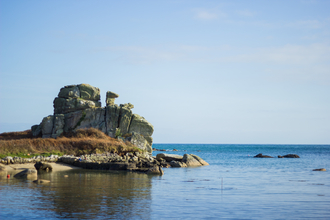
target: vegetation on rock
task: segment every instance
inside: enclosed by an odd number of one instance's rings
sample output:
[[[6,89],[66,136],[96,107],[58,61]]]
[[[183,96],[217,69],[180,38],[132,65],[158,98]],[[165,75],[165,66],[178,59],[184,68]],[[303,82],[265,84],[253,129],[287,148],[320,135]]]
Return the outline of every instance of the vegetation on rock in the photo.
[[[120,154],[124,154],[128,152],[141,152],[141,150],[131,143],[127,141],[125,142],[110,137],[98,129],[92,128],[86,129],[79,129],[73,132],[66,133],[55,139],[53,138],[41,138],[33,137],[31,130],[27,130],[22,132],[9,132],[0,134],[0,158],[7,156],[32,157],[38,155],[47,155],[54,154],[61,155],[66,154],[77,155],[108,152]]]

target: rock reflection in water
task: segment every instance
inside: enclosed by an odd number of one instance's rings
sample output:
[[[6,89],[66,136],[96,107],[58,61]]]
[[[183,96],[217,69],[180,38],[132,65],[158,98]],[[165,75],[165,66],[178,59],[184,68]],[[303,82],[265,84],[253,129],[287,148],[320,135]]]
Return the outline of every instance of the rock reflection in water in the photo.
[[[149,219],[151,197],[150,193],[151,189],[151,177],[145,174],[122,172],[108,172],[96,171],[76,170],[74,171],[66,172],[40,173],[39,178],[52,180],[49,185],[37,185],[42,195],[42,199],[47,200],[51,203],[52,209],[58,217],[86,219],[97,218],[106,218],[119,219],[136,218]],[[70,177],[63,177],[67,175]]]

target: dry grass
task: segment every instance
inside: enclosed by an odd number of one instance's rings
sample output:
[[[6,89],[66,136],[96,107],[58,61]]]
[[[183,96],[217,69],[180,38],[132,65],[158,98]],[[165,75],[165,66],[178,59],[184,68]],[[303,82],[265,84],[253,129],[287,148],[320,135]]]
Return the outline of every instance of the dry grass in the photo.
[[[110,137],[97,129],[91,128],[87,129],[80,129],[73,133],[67,134],[64,136],[56,138],[31,138],[31,131],[17,132],[13,132],[0,134],[0,155],[11,155],[34,154],[50,153],[55,152],[62,154],[68,154],[77,155],[95,153],[111,152],[121,154],[129,152],[141,151],[138,148],[129,142],[125,143],[116,139]]]

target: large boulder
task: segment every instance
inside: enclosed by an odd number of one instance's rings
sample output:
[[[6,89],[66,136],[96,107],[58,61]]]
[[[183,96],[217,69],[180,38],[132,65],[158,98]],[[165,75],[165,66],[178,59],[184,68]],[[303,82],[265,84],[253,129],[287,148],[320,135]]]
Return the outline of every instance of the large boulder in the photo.
[[[42,136],[43,138],[47,138],[51,137],[53,129],[53,122],[54,116],[50,115],[48,116],[43,118],[43,119],[41,123],[41,128]]]
[[[119,96],[119,95],[113,92],[109,91],[107,91],[106,96],[106,106],[113,105],[115,104],[115,98],[118,98]]]
[[[36,169],[36,170],[40,171],[38,170],[51,171],[52,171],[53,168],[52,167],[49,163],[41,162],[36,162],[34,166]]]
[[[81,117],[84,116],[83,118],[80,118],[79,124],[75,126],[74,130],[75,129],[90,128],[92,128],[90,127],[98,129],[105,133],[106,132],[105,119],[105,115],[106,111],[105,108],[92,108],[84,110],[83,111]]]
[[[20,172],[13,176],[16,178],[32,179],[37,179],[37,171],[34,169],[26,169]]]
[[[154,129],[151,123],[148,122],[144,117],[140,116],[137,114],[133,114],[131,121],[131,122],[128,133],[130,133],[135,132],[140,134],[144,136],[152,136]]]
[[[144,136],[138,133],[133,132],[132,136],[127,138],[126,140],[130,141],[131,143],[135,145],[142,150],[144,150],[150,153],[152,153],[152,149],[151,144],[150,146],[148,142],[144,137]]]
[[[203,160],[199,157],[195,155],[191,154],[184,154],[182,161],[184,163],[188,166],[198,166],[209,165],[208,163]]]
[[[156,155],[156,159],[159,160],[163,159],[167,161],[167,162],[176,161],[182,161],[183,157],[184,156],[174,154],[170,154],[160,153]]]
[[[70,98],[80,98],[80,91],[78,87],[79,86],[73,85],[69,85],[71,86],[66,86],[60,89],[60,91],[58,95],[58,97],[67,99]]]
[[[55,138],[61,135],[64,131],[64,127],[65,123],[64,121],[65,117],[64,114],[55,114],[53,120],[54,118],[53,124],[52,137]]]
[[[89,108],[97,107],[101,107],[101,103],[99,101],[91,100],[86,100],[79,98],[67,98],[69,99],[61,98],[55,98],[54,101],[54,113],[57,114],[63,114],[72,112]]]
[[[78,85],[80,92],[80,98],[82,99],[95,101],[99,101],[100,99],[100,89],[96,87],[94,87],[88,84],[82,84]]]

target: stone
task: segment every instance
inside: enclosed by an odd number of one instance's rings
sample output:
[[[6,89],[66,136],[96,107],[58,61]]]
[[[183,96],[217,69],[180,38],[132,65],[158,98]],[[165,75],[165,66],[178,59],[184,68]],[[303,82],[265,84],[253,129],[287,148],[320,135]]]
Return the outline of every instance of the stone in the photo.
[[[36,162],[34,166],[36,169],[36,170],[40,171],[38,170],[51,171],[52,171],[53,168],[52,167],[50,164],[43,162]]]
[[[106,106],[113,105],[115,104],[115,98],[118,98],[119,96],[119,95],[110,91],[107,91],[106,96]]]
[[[53,128],[53,119],[54,119],[52,115],[50,115],[48,116],[43,118],[42,122],[41,123],[41,128],[42,136],[43,138],[47,138],[51,137],[52,132]]]
[[[42,130],[41,132],[42,128],[41,124],[37,125],[33,125],[31,128],[32,135],[35,137],[38,137],[42,135]]]
[[[64,114],[72,112],[89,108],[100,107],[101,107],[101,103],[99,101],[91,100],[87,100],[79,98],[67,98],[69,99],[61,98],[55,98],[54,101],[54,113],[57,114]]]
[[[127,133],[128,133],[129,128],[132,116],[132,111],[129,109],[122,106],[121,108],[120,106],[119,121],[119,128],[123,136],[124,135]]]
[[[131,121],[131,124],[130,124],[128,133],[136,132],[144,136],[152,136],[154,129],[152,125],[143,117],[138,115],[139,114],[133,114]]]
[[[152,148],[148,143],[146,139],[140,134],[133,132],[132,136],[126,139],[128,140],[133,144],[135,145],[142,150],[144,150],[150,153],[152,153]]]
[[[280,156],[279,154],[278,158],[301,158],[297,155],[295,154],[286,154],[288,155]]]
[[[171,167],[187,167],[187,164],[179,161],[173,161],[175,160],[172,161],[169,163]]]
[[[105,133],[106,132],[105,121],[105,108],[92,108],[84,110],[82,117],[84,115],[86,116],[82,118],[81,117],[80,124],[75,127],[75,131],[76,129],[89,128],[95,128],[100,130]]]
[[[13,176],[16,178],[32,179],[37,179],[37,171],[33,169],[26,169],[20,172]]]
[[[119,122],[119,119],[120,107],[117,105],[106,106],[106,116],[105,120],[106,134],[110,136],[111,137],[115,138],[116,130],[118,126]]]
[[[61,135],[64,131],[64,125],[65,125],[64,121],[65,117],[64,114],[55,114],[54,117],[54,124],[52,134],[52,138],[55,138]]]
[[[204,165],[200,163],[199,160],[196,159],[196,157],[193,157],[196,155],[188,154],[184,154],[182,161],[182,162],[186,163],[187,166],[200,166]]]
[[[124,104],[120,104],[120,107],[123,107],[129,109],[133,109],[134,107],[134,105],[130,103],[126,103]]]
[[[167,162],[176,161],[182,161],[183,157],[184,156],[173,154],[169,154],[161,153],[156,155],[156,159],[159,160],[163,159],[167,161]]]
[[[273,157],[266,155],[264,155],[260,153],[261,154],[259,154],[253,157],[258,158],[273,158]]]
[[[161,167],[156,165],[157,166],[150,167],[147,172],[147,174],[159,175],[163,175],[164,173]]]
[[[210,165],[208,163],[198,156],[197,155],[189,154],[193,157],[203,166]]]
[[[0,172],[2,172],[7,171],[6,167],[2,165],[0,165]]]
[[[67,132],[75,130],[80,124],[83,119],[85,118],[86,114],[85,112],[81,110],[82,111],[77,111],[69,113],[64,115],[64,132]]]
[[[313,169],[313,171],[326,171],[326,169],[324,168],[321,168],[317,169]]]
[[[60,89],[60,91],[58,95],[58,97],[67,99],[68,98],[80,98],[80,91],[78,87],[79,86],[73,85],[69,85],[71,86],[66,86]]]
[[[50,180],[38,179],[36,180],[35,180],[32,182],[39,184],[50,183]]]
[[[96,87],[94,87],[88,84],[82,84],[78,85],[80,92],[80,98],[82,99],[95,101],[99,101],[100,99],[100,89]]]

